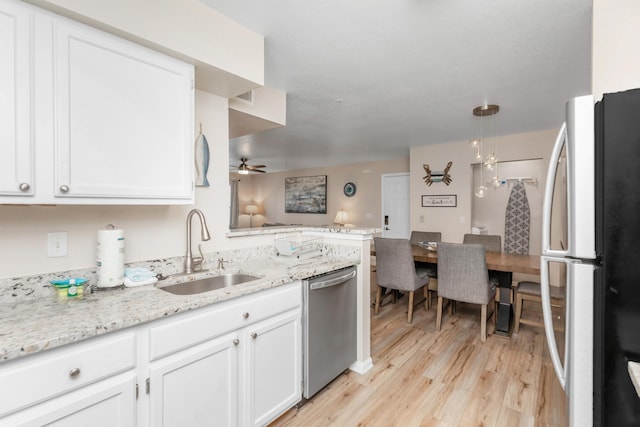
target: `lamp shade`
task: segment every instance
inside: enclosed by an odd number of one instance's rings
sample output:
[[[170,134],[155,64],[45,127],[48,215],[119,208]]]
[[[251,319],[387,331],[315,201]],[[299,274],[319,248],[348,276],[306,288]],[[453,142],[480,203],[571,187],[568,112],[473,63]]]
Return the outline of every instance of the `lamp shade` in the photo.
[[[336,223],[342,225],[346,224],[348,221],[348,214],[342,209],[340,209],[337,213],[333,223]]]
[[[246,214],[248,214],[253,215],[258,213],[258,207],[257,205],[249,204],[250,205],[246,205],[246,211],[245,209]]]

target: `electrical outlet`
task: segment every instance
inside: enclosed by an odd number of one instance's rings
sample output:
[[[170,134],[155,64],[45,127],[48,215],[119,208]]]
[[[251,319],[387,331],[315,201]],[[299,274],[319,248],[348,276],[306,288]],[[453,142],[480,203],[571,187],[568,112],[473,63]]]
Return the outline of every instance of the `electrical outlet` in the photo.
[[[419,219],[420,221],[420,223],[424,223],[424,215],[420,215]]]
[[[366,219],[372,219],[373,217],[372,213],[366,213],[365,216]]]
[[[67,256],[67,232],[53,232],[48,234],[47,249],[48,257],[62,257]]]
[[[464,224],[465,222],[465,216],[460,216],[459,219],[460,224]]]

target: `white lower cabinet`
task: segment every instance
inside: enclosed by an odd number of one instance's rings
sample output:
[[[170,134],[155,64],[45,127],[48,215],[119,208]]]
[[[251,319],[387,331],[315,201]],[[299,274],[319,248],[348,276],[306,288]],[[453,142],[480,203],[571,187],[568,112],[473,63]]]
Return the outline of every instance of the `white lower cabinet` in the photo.
[[[135,426],[136,414],[135,331],[122,331],[91,339],[0,364],[0,426],[40,426],[44,425],[65,426]]]
[[[206,425],[227,426],[237,426],[238,412],[238,361],[237,334],[233,333],[190,348],[152,363],[149,370],[150,389],[149,393],[150,409],[150,425],[160,427],[177,426],[202,426]]]
[[[150,358],[149,379],[150,425],[166,427],[193,426],[264,426],[301,400],[302,367],[301,348],[301,291],[300,282],[259,293],[184,315],[172,322],[166,318],[150,331]],[[187,348],[186,338],[195,343]]]
[[[0,426],[25,427],[55,426],[66,427],[134,427],[136,422],[136,399],[135,395],[136,377],[133,372],[127,372],[85,387],[35,406],[16,413],[0,420]]]
[[[264,426],[297,403],[302,396],[301,317],[302,292],[300,281],[292,283],[116,332],[6,362],[0,363],[0,426],[106,426],[196,427],[201,426]]]
[[[250,406],[243,413],[250,417],[244,425],[251,426],[264,426],[297,403],[301,399],[302,369],[301,348],[301,310],[294,310],[261,322],[246,329],[244,342],[247,342],[246,385],[246,399],[242,399]]]

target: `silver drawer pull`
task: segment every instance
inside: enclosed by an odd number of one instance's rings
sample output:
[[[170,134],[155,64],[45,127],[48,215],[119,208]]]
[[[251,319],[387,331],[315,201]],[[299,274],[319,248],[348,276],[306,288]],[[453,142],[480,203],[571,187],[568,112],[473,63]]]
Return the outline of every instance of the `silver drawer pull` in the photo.
[[[238,344],[239,346],[239,338],[238,340],[237,338],[233,340],[233,344],[237,346]]]
[[[68,193],[69,191],[69,186],[65,185],[61,185],[59,188],[60,192],[64,193]]]
[[[254,332],[254,333],[251,334],[251,336],[254,340],[255,339],[258,337],[258,334]]]
[[[29,191],[30,187],[31,186],[27,183],[22,183],[19,185],[19,189],[24,192]]]
[[[250,313],[246,312],[242,314],[242,317],[246,319],[249,318],[249,314]]]
[[[69,372],[69,376],[72,378],[77,378],[80,374],[80,369],[78,368],[74,368]]]

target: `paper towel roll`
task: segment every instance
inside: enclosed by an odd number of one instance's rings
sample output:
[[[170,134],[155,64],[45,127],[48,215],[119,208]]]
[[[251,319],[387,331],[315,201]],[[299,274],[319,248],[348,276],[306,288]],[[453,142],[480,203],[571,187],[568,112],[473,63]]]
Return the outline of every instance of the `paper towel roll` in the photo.
[[[124,278],[124,231],[121,229],[106,229],[97,231],[97,245],[96,258],[98,277],[98,287],[115,287],[123,284]]]

